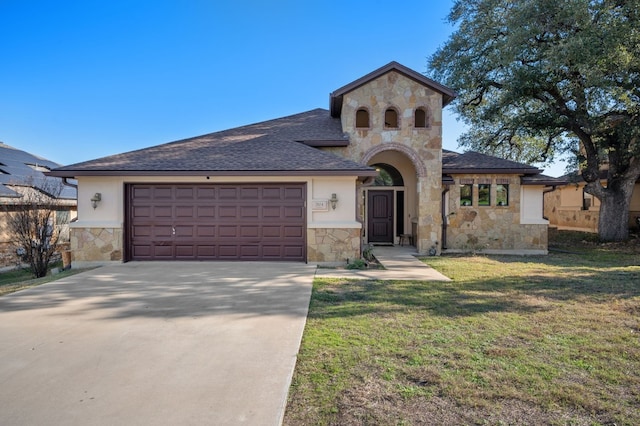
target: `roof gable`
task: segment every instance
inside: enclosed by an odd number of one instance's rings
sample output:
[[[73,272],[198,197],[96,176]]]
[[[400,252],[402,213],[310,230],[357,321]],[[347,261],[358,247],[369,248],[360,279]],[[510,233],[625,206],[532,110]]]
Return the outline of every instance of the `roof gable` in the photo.
[[[348,84],[336,90],[330,94],[330,111],[332,117],[339,117],[342,109],[342,100],[344,95],[392,71],[395,71],[433,90],[442,94],[443,98],[443,107],[450,103],[457,95],[453,90],[417,72],[394,61]]]

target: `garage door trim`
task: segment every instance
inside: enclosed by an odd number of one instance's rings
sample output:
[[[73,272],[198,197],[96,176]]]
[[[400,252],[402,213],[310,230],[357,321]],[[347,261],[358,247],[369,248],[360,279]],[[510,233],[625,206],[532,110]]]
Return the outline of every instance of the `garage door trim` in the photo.
[[[124,261],[137,260],[257,260],[306,261],[307,248],[306,241],[306,182],[212,183],[186,183],[138,182],[125,184],[125,228]]]

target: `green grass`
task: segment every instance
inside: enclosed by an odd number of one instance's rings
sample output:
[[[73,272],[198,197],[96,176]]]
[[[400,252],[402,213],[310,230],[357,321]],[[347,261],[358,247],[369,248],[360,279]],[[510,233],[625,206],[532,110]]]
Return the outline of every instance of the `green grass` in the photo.
[[[406,281],[360,281],[317,279],[314,286],[308,319],[290,392],[284,423],[288,425],[409,424],[514,424],[629,425],[640,424],[640,256],[634,248],[571,241],[571,253],[561,252],[535,257],[479,256],[447,256],[425,259],[431,266],[453,279],[450,283]]]
[[[33,275],[29,269],[20,268],[3,272],[0,273],[0,296],[36,286],[50,282],[88,270],[89,269],[70,269],[54,275],[50,274],[41,278],[33,278]]]

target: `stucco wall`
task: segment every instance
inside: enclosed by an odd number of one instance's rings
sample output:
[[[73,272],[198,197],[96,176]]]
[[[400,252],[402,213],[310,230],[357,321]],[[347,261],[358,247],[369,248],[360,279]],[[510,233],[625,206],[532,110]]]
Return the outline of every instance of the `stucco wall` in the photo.
[[[344,95],[341,116],[343,130],[349,134],[351,143],[347,148],[330,148],[329,150],[344,157],[367,165],[374,164],[381,153],[391,151],[399,153],[414,165],[416,175],[414,187],[406,189],[414,196],[413,204],[415,217],[405,219],[405,229],[410,229],[412,219],[417,221],[417,248],[422,254],[441,239],[441,216],[440,209],[441,199],[442,145],[442,95],[393,70]],[[356,128],[355,124],[356,111],[363,106],[370,112],[370,128]],[[397,110],[399,121],[397,129],[384,128],[384,112],[390,107]],[[418,128],[414,127],[414,111],[420,107],[428,111],[428,128]],[[391,165],[400,169],[402,165],[392,163]]]
[[[136,177],[79,177],[78,182],[78,221],[71,225],[71,248],[75,262],[98,262],[123,261],[124,235],[123,228],[125,221],[124,187],[129,183],[201,183],[302,182],[307,184],[307,227],[315,235],[319,235],[326,229],[329,235],[344,237],[346,240],[340,242],[344,248],[335,247],[331,250],[325,250],[323,240],[308,238],[308,261],[341,262],[348,258],[359,256],[361,240],[361,223],[356,220],[356,177],[328,177],[323,176],[303,177],[282,177],[260,176],[253,177],[211,176],[208,180],[206,176],[163,177],[140,176]],[[314,201],[327,201],[334,193],[338,201],[334,210],[329,204],[328,209],[320,210],[314,208]],[[97,192],[101,194],[101,200],[96,208],[92,207],[90,199]],[[347,229],[346,233],[333,231]]]
[[[569,185],[557,189],[544,195],[544,214],[549,220],[550,225],[559,229],[566,230],[571,230],[587,232],[597,232],[599,213],[599,207],[591,207],[587,210],[583,210],[582,203],[582,186]]]
[[[588,194],[583,195],[585,183],[572,183],[556,189],[557,190],[545,194],[544,202],[545,204],[544,208],[545,216],[549,219],[550,225],[562,230],[571,230],[598,233],[599,210],[600,204],[598,199]],[[640,184],[636,184],[633,191],[629,210],[629,228],[637,228],[636,217],[640,217]],[[588,197],[590,206],[584,210],[583,197]]]

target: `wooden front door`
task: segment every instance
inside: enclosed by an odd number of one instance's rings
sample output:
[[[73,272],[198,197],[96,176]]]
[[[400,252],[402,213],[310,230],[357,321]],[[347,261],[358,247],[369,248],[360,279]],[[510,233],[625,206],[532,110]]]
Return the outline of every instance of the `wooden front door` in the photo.
[[[393,214],[394,210],[393,206],[394,192],[386,190],[378,191],[368,191],[367,203],[368,211],[367,219],[368,243],[393,243]]]

